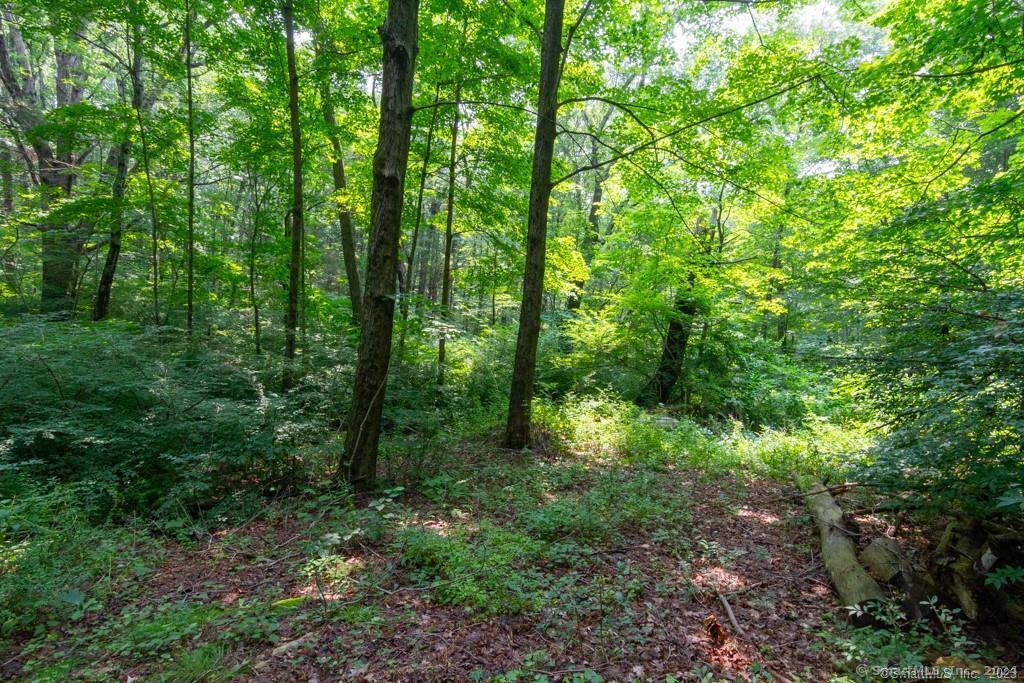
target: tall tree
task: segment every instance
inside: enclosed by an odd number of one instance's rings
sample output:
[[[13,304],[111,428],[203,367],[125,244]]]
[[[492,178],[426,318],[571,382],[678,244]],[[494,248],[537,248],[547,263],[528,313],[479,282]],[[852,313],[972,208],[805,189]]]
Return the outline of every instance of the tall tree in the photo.
[[[442,313],[446,326],[450,316],[450,310],[452,294],[452,264],[454,208],[459,122],[459,113],[461,93],[461,83],[457,83],[455,91],[448,168],[447,207],[444,254],[442,280],[442,294],[441,301]],[[438,366],[437,385],[443,385],[445,376],[446,346],[446,329],[442,327],[439,338],[438,351]]]
[[[435,89],[434,102],[429,126],[427,131],[426,142],[419,179],[417,198],[413,229],[403,274],[400,269],[400,292],[401,296],[400,311],[401,320],[398,351],[400,363],[404,352],[406,335],[407,331],[406,326],[409,313],[409,296],[413,283],[413,268],[420,235],[423,216],[423,205],[432,147],[433,137],[439,110],[438,104],[440,92],[440,85],[436,85]]]
[[[299,86],[296,59],[293,8],[291,0],[284,0],[283,13],[285,22],[289,101],[289,112],[292,148],[292,203],[290,211],[291,224],[288,296],[285,323],[286,332],[285,351],[286,363],[282,380],[283,389],[290,389],[294,381],[294,361],[296,349],[296,334],[298,322],[304,234],[302,145],[299,104]]]
[[[114,147],[111,153],[114,158],[115,174],[112,184],[112,196],[114,207],[106,256],[98,287],[92,315],[93,320],[102,320],[108,315],[113,283],[121,251],[124,222],[124,199],[131,142],[129,131],[126,128],[119,143]],[[132,107],[142,106],[136,99],[141,97],[141,89],[135,87],[134,83],[141,77],[142,55],[138,42],[133,41],[130,48],[131,52],[130,77],[132,84]],[[134,36],[140,32],[135,23],[131,30]],[[124,85],[122,80],[120,86],[123,98]]]
[[[552,188],[551,175],[556,128],[558,88],[561,76],[562,36],[564,17],[564,0],[546,0],[544,26],[542,36],[541,63],[528,217],[526,261],[518,334],[504,441],[508,448],[522,449],[530,443],[530,420],[543,291],[549,201]]]
[[[336,211],[347,285],[354,320],[358,324],[362,314],[362,301],[361,280],[355,246],[355,240],[351,209],[346,195],[348,184],[345,167],[344,153],[339,136],[334,102],[332,98],[331,75],[330,69],[320,82],[320,92],[322,103],[322,113],[331,150],[331,163],[333,187],[336,195]],[[316,56],[319,62],[324,59],[324,35],[327,31],[321,23],[318,28],[315,43]]]
[[[340,198],[336,211],[342,248],[347,285],[354,319],[358,325],[362,315],[362,302],[361,281],[355,247],[354,231],[351,213],[346,199]],[[332,162],[332,179],[335,192],[341,194],[347,191],[347,180],[342,147],[336,130],[337,124],[329,88],[325,84],[323,95],[323,113],[333,157]]]
[[[192,335],[194,312],[194,290],[195,214],[195,172],[196,164],[193,80],[193,47],[192,43],[193,11],[190,0],[185,0],[185,36],[186,80],[188,156],[188,167],[187,188],[188,192],[187,209],[187,320],[186,325],[189,335]],[[290,64],[290,77],[292,72]]]
[[[367,279],[357,362],[344,456],[338,471],[357,491],[371,490],[375,483],[378,446],[392,343],[395,283],[405,178],[408,161],[413,110],[412,97],[416,57],[418,49],[418,0],[389,0],[387,18],[379,31],[383,45],[383,65],[381,87],[381,107],[377,147],[373,161],[373,187],[371,199],[371,231],[368,254]]]
[[[46,213],[54,202],[72,197],[79,163],[74,148],[74,136],[64,127],[58,127],[51,141],[39,128],[47,120],[41,108],[45,98],[40,91],[45,71],[39,63],[34,61],[10,6],[4,6],[0,20],[0,77],[8,96],[5,108],[24,138],[28,140],[35,156],[42,209]],[[75,275],[81,251],[81,239],[73,225],[56,223],[46,217],[40,226],[42,269],[41,304],[43,310],[65,318],[72,314],[75,300]],[[54,102],[57,108],[72,107],[83,102],[85,71],[83,52],[75,45],[77,38],[56,30],[52,41],[54,62]]]

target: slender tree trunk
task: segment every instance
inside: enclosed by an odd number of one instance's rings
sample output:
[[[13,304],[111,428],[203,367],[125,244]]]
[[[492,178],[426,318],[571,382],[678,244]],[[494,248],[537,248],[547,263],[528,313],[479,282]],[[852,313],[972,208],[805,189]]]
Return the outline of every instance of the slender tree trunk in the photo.
[[[519,327],[504,442],[507,447],[517,449],[525,448],[530,442],[530,418],[543,292],[547,224],[551,184],[551,171],[556,130],[557,99],[560,76],[561,41],[564,15],[564,0],[546,0],[544,29],[542,39],[541,68],[528,220],[526,259]]]
[[[442,277],[442,288],[441,311],[444,321],[439,337],[438,354],[438,369],[437,384],[443,387],[445,376],[446,344],[446,331],[444,326],[449,324],[452,299],[452,264],[454,203],[460,102],[461,94],[461,83],[456,85],[454,100],[454,109],[451,132],[451,140],[448,170],[447,206],[444,259]]]
[[[425,297],[432,296],[431,287],[431,283],[433,275],[433,265],[436,248],[437,232],[432,223],[433,219],[436,215],[435,209],[439,210],[436,204],[432,204],[427,222],[426,235],[426,252],[420,257],[419,280],[417,288],[417,292],[420,297]]]
[[[289,97],[289,108],[292,148],[293,199],[291,210],[291,246],[289,266],[288,298],[285,322],[286,341],[285,346],[286,365],[282,379],[283,390],[291,389],[294,381],[294,361],[296,350],[296,336],[299,312],[300,279],[302,268],[302,246],[304,238],[302,153],[302,145],[299,112],[299,97],[294,34],[293,8],[290,0],[286,0],[283,11],[286,28],[286,43]]]
[[[407,168],[412,118],[412,95],[418,40],[418,0],[389,0],[387,18],[379,31],[383,45],[383,76],[381,86],[381,110],[377,148],[373,162],[372,221],[364,302],[364,311],[344,456],[338,472],[358,491],[371,490],[375,483],[378,445],[391,351],[394,314],[394,297],[405,177]]]
[[[193,78],[192,25],[192,9],[190,0],[185,0],[185,41],[187,100],[187,127],[189,154],[188,168],[187,237],[187,308],[186,325],[190,338],[192,334],[194,315],[194,257],[195,241],[194,236],[195,214],[195,163],[196,159],[195,148]]]
[[[600,168],[594,171],[594,185],[588,210],[588,224],[590,229],[586,232],[582,241],[581,248],[585,261],[589,264],[595,248],[600,240],[600,231],[599,210],[603,195],[603,187],[604,173]],[[567,295],[566,304],[566,310],[574,311],[580,308],[584,291],[585,281],[573,281],[573,290]],[[590,163],[596,165],[599,160],[599,152],[598,141],[596,137],[591,140]],[[608,119],[606,115],[601,130]]]
[[[409,297],[413,284],[413,271],[422,218],[425,187],[431,155],[433,137],[439,110],[438,104],[440,92],[440,85],[436,85],[435,90],[434,105],[432,109],[431,120],[428,129],[418,188],[416,211],[415,216],[409,251],[407,255],[401,289],[400,314],[401,322],[400,326],[398,350],[398,362],[401,363],[404,353],[406,334],[406,325],[409,313]]]
[[[681,376],[694,316],[697,312],[697,304],[692,292],[694,282],[692,275],[687,287],[679,291],[676,296],[673,313],[664,342],[662,354],[656,372],[638,397],[637,404],[649,406],[668,402],[675,386]]]
[[[124,218],[124,197],[127,179],[127,170],[131,144],[128,133],[115,150],[115,174],[112,184],[112,193],[116,214],[111,224],[108,248],[96,295],[93,311],[93,320],[100,320],[106,318],[108,314],[113,285],[122,245]],[[142,108],[142,91],[141,80],[143,52],[141,32],[137,17],[132,16],[131,39],[132,60],[129,76],[131,83],[131,103],[134,111]],[[122,81],[122,99],[124,94]]]
[[[261,216],[262,204],[259,197],[256,178],[254,174],[253,183],[253,213],[251,234],[249,244],[249,255],[248,264],[250,304],[253,312],[253,318],[255,353],[261,355],[261,331],[260,312],[256,290],[256,249],[259,237],[259,223]]]
[[[358,325],[362,315],[362,302],[361,281],[355,248],[353,223],[347,199],[337,205],[337,213],[347,285],[354,319]],[[325,85],[323,89],[323,113],[333,154],[332,170],[334,189],[336,193],[342,193],[348,188],[341,145],[336,130],[337,126],[333,104],[330,98],[329,88]]]
[[[108,315],[113,283],[121,249],[124,220],[124,209],[123,205],[127,174],[128,158],[130,150],[130,142],[124,139],[114,151],[115,161],[115,174],[112,184],[112,196],[115,213],[111,221],[109,242],[103,269],[99,280],[92,318],[96,321],[104,319]]]
[[[148,205],[150,215],[151,241],[152,297],[154,324],[160,324],[159,286],[159,223],[146,129],[143,118],[144,94],[140,60],[139,69],[132,69],[132,103],[139,132],[143,166],[147,189]],[[132,30],[133,52],[141,60],[143,45],[140,22],[134,22]]]

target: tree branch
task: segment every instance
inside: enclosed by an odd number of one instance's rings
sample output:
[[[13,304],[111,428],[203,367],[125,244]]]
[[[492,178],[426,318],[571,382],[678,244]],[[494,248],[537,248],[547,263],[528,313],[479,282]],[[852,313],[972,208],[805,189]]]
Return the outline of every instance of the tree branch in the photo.
[[[814,75],[801,79],[785,87],[757,99],[727,108],[696,121],[683,125],[663,134],[648,142],[640,144],[613,157],[596,163],[583,166],[572,171],[552,183],[556,185],[584,172],[598,169],[616,162],[626,157],[654,146],[662,140],[668,139],[702,124],[762,103],[791,91],[815,79]]]

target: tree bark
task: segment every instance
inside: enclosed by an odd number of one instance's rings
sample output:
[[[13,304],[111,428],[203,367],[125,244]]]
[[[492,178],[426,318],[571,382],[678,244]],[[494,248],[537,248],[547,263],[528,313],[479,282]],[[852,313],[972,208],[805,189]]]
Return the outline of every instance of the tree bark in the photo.
[[[692,295],[693,281],[691,276],[688,287],[677,293],[673,308],[673,313],[663,345],[662,354],[655,374],[641,392],[637,400],[638,405],[649,406],[668,402],[675,386],[681,376],[694,316],[697,312],[697,305]]]
[[[131,147],[130,137],[126,131],[124,138],[115,149],[115,174],[112,184],[112,195],[116,214],[111,223],[109,242],[103,269],[99,280],[92,318],[97,321],[106,318],[108,314],[113,284],[121,250],[124,222],[124,197],[127,179],[127,170]],[[141,30],[137,18],[133,17],[131,33],[131,51],[132,59],[129,76],[131,87],[131,103],[133,110],[140,111],[142,107],[142,68],[143,52]]]
[[[355,248],[354,231],[351,214],[346,200],[345,204],[337,204],[337,213],[347,285],[354,319],[358,325],[362,315],[362,302],[361,281]],[[323,89],[323,116],[328,129],[328,136],[333,155],[332,168],[333,185],[336,193],[342,193],[348,188],[341,145],[336,130],[337,125],[329,88],[325,85]]]
[[[819,530],[823,562],[843,606],[855,606],[884,598],[882,590],[872,577],[867,573],[857,560],[856,547],[850,535],[850,530],[844,519],[842,511],[821,481],[809,479],[799,482],[801,489],[810,495],[805,496],[806,503]]]
[[[282,379],[282,388],[287,391],[294,384],[294,361],[296,350],[296,333],[298,324],[304,232],[303,196],[302,145],[299,111],[298,77],[295,50],[293,10],[291,0],[286,0],[283,9],[286,31],[286,44],[289,98],[289,109],[292,149],[292,167],[293,187],[292,206],[290,211],[291,223],[288,297],[285,324],[285,353],[286,363]]]
[[[452,264],[454,201],[456,174],[459,116],[459,110],[461,94],[461,84],[457,84],[454,99],[454,104],[448,172],[447,205],[444,258],[443,262],[441,312],[446,326],[450,318],[450,312],[452,293]],[[446,344],[446,331],[443,325],[440,332],[438,347],[438,365],[437,384],[443,387],[445,376]]]
[[[9,148],[4,144],[0,149],[0,182],[2,182],[3,202],[3,212],[5,217],[10,218],[14,210],[14,198],[13,157]],[[0,265],[2,267],[5,280],[12,293],[18,292],[19,288],[17,277],[17,262],[14,251],[17,240],[17,236],[14,242],[4,251]],[[0,35],[0,41],[4,37]]]
[[[367,280],[364,295],[364,310],[344,457],[337,472],[357,491],[371,490],[375,483],[378,446],[392,342],[396,273],[405,177],[408,161],[412,116],[412,95],[416,57],[418,49],[418,0],[389,0],[386,22],[379,30],[383,46],[383,74],[381,86],[381,108],[377,148],[373,161],[373,187],[371,201],[371,233],[368,252]]]
[[[52,199],[71,196],[76,176],[77,162],[68,139],[44,140],[37,132],[37,127],[46,120],[40,110],[41,100],[38,88],[39,72],[33,68],[28,48],[10,7],[4,7],[0,24],[0,74],[0,78],[9,97],[8,112],[22,134],[29,139],[36,157],[37,171],[41,194],[41,209],[46,212]],[[45,219],[40,227],[42,271],[40,302],[42,310],[59,318],[69,317],[73,312],[75,297],[75,274],[81,250],[81,241],[72,226],[55,224]],[[82,103],[83,95],[84,66],[80,52],[62,45],[60,40],[54,40],[55,72],[55,103],[58,108]]]
[[[557,98],[561,72],[560,68],[561,44],[564,15],[564,0],[546,0],[542,43],[537,116],[528,218],[526,258],[520,319],[504,441],[507,447],[517,449],[525,448],[531,441],[530,428],[531,408],[542,303],[549,199],[552,188],[551,171],[556,130]]]
[[[129,140],[124,140],[115,149],[115,174],[112,184],[112,199],[114,206],[114,214],[111,223],[108,247],[103,268],[98,285],[96,298],[93,309],[92,320],[97,321],[107,318],[115,274],[121,250],[124,219],[124,200],[130,144]]]
[[[260,355],[262,351],[261,342],[261,330],[260,311],[256,288],[257,273],[256,262],[256,254],[259,237],[259,228],[262,212],[262,201],[258,189],[258,177],[254,171],[252,180],[253,204],[252,227],[249,242],[248,274],[250,303],[253,313],[253,326],[255,354]],[[264,199],[269,192],[269,188],[263,196]]]

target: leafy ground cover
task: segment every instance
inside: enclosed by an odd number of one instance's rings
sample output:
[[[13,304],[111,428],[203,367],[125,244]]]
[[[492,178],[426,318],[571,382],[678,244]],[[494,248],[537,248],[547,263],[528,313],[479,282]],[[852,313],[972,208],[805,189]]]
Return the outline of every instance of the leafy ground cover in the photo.
[[[809,448],[808,434],[712,435],[685,421],[644,416],[624,406],[595,401],[544,406],[542,420],[561,431],[544,452],[527,455],[495,448],[487,438],[454,440],[437,458],[447,464],[429,477],[358,500],[321,488],[259,506],[246,518],[223,523],[185,518],[175,537],[88,528],[82,558],[73,565],[51,564],[47,594],[31,600],[37,626],[10,638],[2,672],[5,678],[32,680],[258,681],[373,680],[613,681],[830,680],[886,647],[904,659],[984,653],[991,663],[1008,653],[975,644],[971,633],[920,638],[879,630],[860,632],[844,628],[818,554],[816,534],[799,497],[777,475],[798,443]],[[52,541],[51,552],[75,546],[63,538]]]

